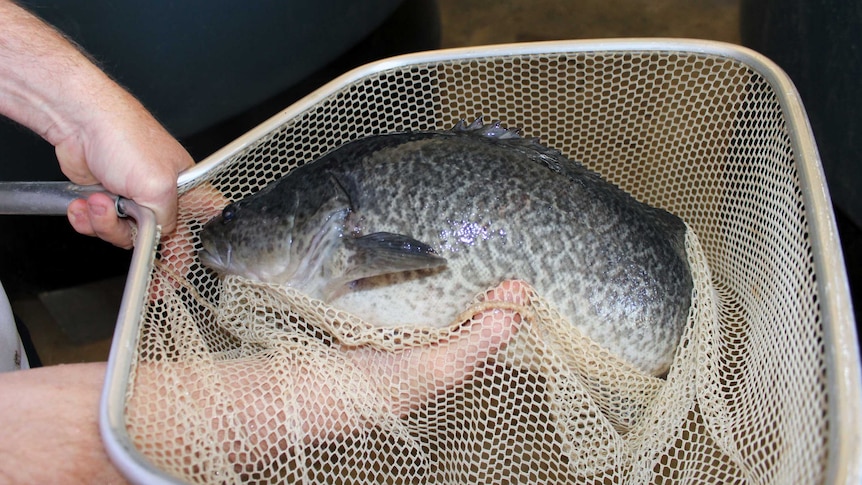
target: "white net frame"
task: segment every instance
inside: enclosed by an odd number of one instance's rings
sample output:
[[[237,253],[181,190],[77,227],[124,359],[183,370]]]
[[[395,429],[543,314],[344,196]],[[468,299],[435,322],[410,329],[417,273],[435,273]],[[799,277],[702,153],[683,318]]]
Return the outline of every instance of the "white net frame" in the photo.
[[[806,483],[852,479],[859,465],[848,463],[859,451],[845,449],[858,439],[858,420],[838,422],[859,407],[857,383],[851,379],[850,390],[835,385],[836,365],[858,365],[855,342],[846,345],[848,361],[833,356],[835,341],[853,333],[844,273],[822,233],[834,230],[831,214],[822,207],[825,188],[802,109],[775,68],[748,51],[707,42],[548,43],[420,54],[377,63],[339,78],[209,158],[181,181],[184,194],[212,190],[232,201],[248,196],[291,169],[351,140],[378,133],[449,128],[458,120],[479,115],[514,126],[594,170],[643,201],[679,215],[698,236],[690,242],[704,258],[694,270],[706,284],[698,288],[698,309],[708,308],[718,316],[713,323],[688,327],[675,364],[666,382],[645,380],[651,399],[630,424],[625,414],[609,421],[609,434],[589,434],[581,422],[565,433],[566,423],[582,410],[579,403],[553,414],[555,434],[565,435],[551,450],[487,456],[481,448],[463,460],[467,469],[428,472],[429,462],[403,468],[400,453],[416,457],[404,441],[383,440],[385,469],[344,469],[343,462],[359,463],[351,453],[316,455],[318,461],[288,461],[276,472],[214,470],[216,460],[195,462],[203,452],[217,454],[204,443],[187,457],[166,457],[149,425],[166,415],[144,417],[134,400],[144,393],[140,367],[155,351],[152,327],[167,328],[175,318],[165,300],[175,299],[196,325],[179,325],[170,332],[193,332],[203,348],[230,354],[248,343],[211,326],[223,284],[194,260],[197,233],[211,210],[208,197],[187,197],[180,216],[189,234],[176,248],[162,249],[158,257],[162,263],[178,256],[184,263],[181,275],[169,264],[156,264],[148,289],[149,303],[135,329],[129,370],[112,360],[118,380],[107,388],[105,404],[115,416],[105,427],[109,442],[120,444],[112,453],[132,478],[153,481],[400,483],[419,480],[436,483],[589,482],[664,483],[669,482]],[[563,466],[551,467],[556,446],[572,455]],[[576,383],[542,378],[544,387],[575,389]],[[838,282],[835,294],[823,294],[824,282]],[[598,404],[604,420],[614,413],[607,405]],[[571,390],[566,399],[573,400],[583,391]],[[530,421],[523,426],[548,426]]]

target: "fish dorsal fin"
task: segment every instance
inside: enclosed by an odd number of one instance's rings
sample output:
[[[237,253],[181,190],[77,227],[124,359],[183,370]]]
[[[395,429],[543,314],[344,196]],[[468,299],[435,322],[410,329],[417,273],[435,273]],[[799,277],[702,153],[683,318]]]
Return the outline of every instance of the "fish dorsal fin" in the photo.
[[[451,129],[454,132],[468,133],[501,140],[514,139],[526,140],[520,136],[520,128],[508,129],[502,126],[502,121],[494,121],[489,125],[485,125],[483,121],[483,117],[479,116],[471,124],[466,124],[464,120],[459,120],[457,124]],[[536,139],[528,139],[533,142]]]
[[[537,162],[560,174],[567,176],[570,180],[574,181],[588,172],[580,163],[569,159],[558,150],[545,146],[537,137],[525,138],[520,136],[520,128],[509,129],[502,126],[501,121],[494,121],[488,125],[484,124],[483,117],[479,116],[472,123],[468,124],[462,119],[452,128],[451,133],[475,136],[492,140],[499,140],[514,149],[519,150]]]
[[[562,153],[558,150],[543,145],[537,137],[526,138],[522,137],[520,128],[505,128],[498,119],[487,125],[483,123],[483,116],[479,116],[472,122],[468,124],[463,120],[459,120],[451,130],[452,133],[476,136],[488,139],[499,140],[514,147],[521,147],[533,150],[540,155],[544,157],[557,158],[563,158]]]

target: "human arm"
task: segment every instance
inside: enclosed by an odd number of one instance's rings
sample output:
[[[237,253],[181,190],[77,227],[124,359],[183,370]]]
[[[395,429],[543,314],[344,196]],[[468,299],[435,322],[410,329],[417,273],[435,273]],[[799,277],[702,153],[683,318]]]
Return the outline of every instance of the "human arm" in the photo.
[[[136,370],[136,397],[127,410],[132,423],[148,423],[157,429],[146,428],[147,446],[168,459],[186,454],[190,420],[177,427],[176,420],[191,408],[204,414],[205,432],[224,437],[237,433],[244,436],[242,445],[265,453],[230,457],[237,464],[245,460],[266,467],[270,459],[288,451],[291,441],[339,439],[367,425],[357,420],[355,410],[357,398],[324,376],[326,369],[302,366],[292,354],[282,356],[295,366],[279,366],[293,377],[286,381],[283,373],[274,376],[267,358],[219,361],[217,366],[222,385],[215,386],[210,379],[201,379],[199,366],[174,362],[142,362]],[[123,481],[101,445],[98,424],[98,402],[105,371],[105,364],[75,364],[0,374],[0,426],[5,436],[0,442],[0,483],[115,483]],[[450,389],[480,372],[487,361],[508,344],[521,325],[521,316],[516,309],[528,303],[528,289],[518,281],[507,281],[484,295],[488,306],[447,338],[437,343],[392,353],[367,346],[342,348],[338,352],[364,377],[359,384],[375,382],[379,385],[369,389],[371,395],[376,394],[397,419],[435,399],[435,393]],[[163,393],[166,376],[174,376],[170,384],[184,390],[179,402]],[[232,404],[228,414],[211,403],[227,397]],[[148,419],[135,419],[140,412]],[[297,420],[292,428],[290,416]],[[287,427],[295,433],[288,436]]]
[[[117,469],[113,467],[102,444],[98,426],[99,399],[106,368],[105,363],[89,363],[45,367],[14,372],[0,373],[0,419],[3,438],[0,442],[0,483],[65,483],[70,484],[99,483],[108,484],[125,482]]]
[[[173,231],[176,221],[176,181],[179,172],[193,165],[193,160],[183,147],[156,121],[138,101],[104,73],[79,50],[54,29],[8,0],[0,0],[0,113],[31,129],[53,145],[63,173],[73,182],[80,184],[101,183],[108,191],[121,195],[153,210],[165,234]],[[70,222],[79,233],[98,236],[118,246],[131,246],[131,230],[127,223],[117,218],[111,199],[101,194],[70,204],[68,211]]]

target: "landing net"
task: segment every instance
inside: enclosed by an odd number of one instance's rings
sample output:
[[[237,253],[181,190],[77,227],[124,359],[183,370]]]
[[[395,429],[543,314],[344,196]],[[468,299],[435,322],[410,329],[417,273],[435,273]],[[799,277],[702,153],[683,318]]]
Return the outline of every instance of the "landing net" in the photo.
[[[139,452],[152,464],[183,481],[198,483],[677,483],[814,483],[824,480],[829,430],[824,342],[809,229],[796,162],[782,108],[772,87],[760,74],[740,61],[708,54],[642,51],[502,55],[409,63],[349,79],[325,97],[308,102],[182,190],[180,231],[162,244],[141,329],[126,407],[126,427]],[[221,281],[196,260],[199,229],[226,201],[244,198],[291,170],[348,141],[372,134],[409,130],[443,129],[480,114],[503,122],[585,164],[642,201],[678,214],[690,226],[687,247],[695,283],[691,315],[667,378],[643,375],[581,334],[524,281],[508,281],[477,296],[462,323],[443,330],[377,329],[291,290],[230,277]]]

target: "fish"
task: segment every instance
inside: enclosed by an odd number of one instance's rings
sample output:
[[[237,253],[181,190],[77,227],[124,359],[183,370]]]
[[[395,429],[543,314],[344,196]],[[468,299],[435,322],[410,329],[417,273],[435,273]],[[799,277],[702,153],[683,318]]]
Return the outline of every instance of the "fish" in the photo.
[[[642,203],[585,166],[497,121],[486,125],[480,117],[470,124],[460,121],[450,130],[408,131],[368,136],[342,145],[293,170],[249,197],[231,203],[201,229],[199,257],[203,264],[222,275],[237,274],[252,280],[289,286],[378,326],[425,326],[438,328],[451,325],[477,294],[509,278],[526,281],[581,332],[640,371],[659,376],[668,370],[688,317],[693,285],[685,247],[686,223],[668,211]]]

